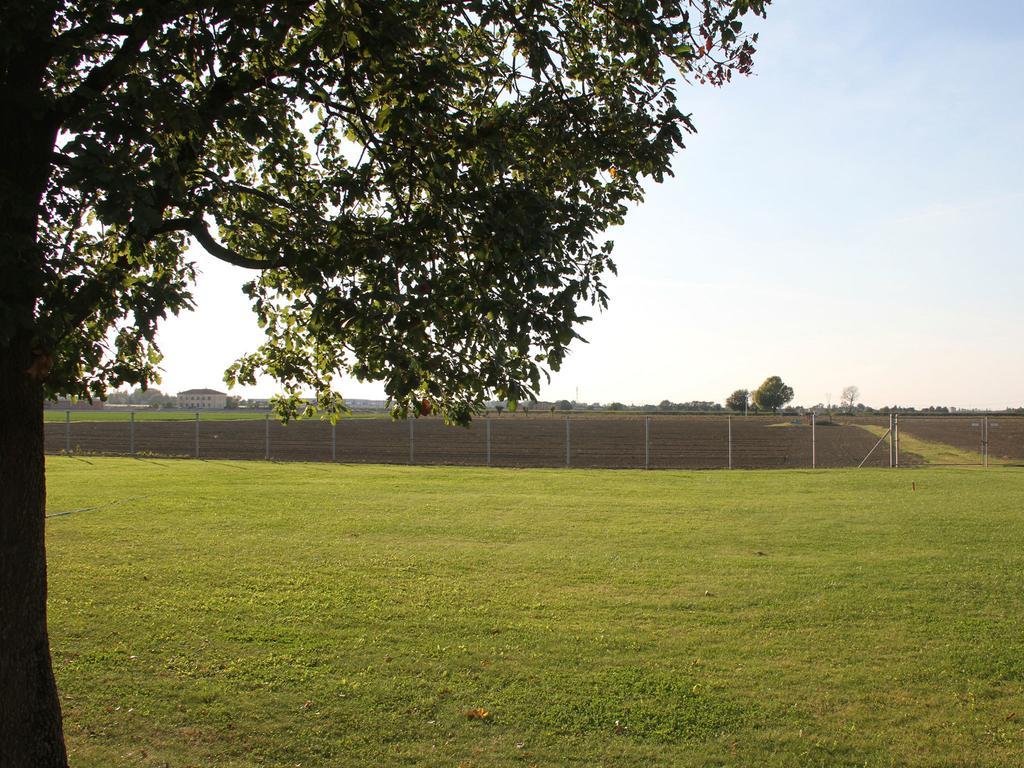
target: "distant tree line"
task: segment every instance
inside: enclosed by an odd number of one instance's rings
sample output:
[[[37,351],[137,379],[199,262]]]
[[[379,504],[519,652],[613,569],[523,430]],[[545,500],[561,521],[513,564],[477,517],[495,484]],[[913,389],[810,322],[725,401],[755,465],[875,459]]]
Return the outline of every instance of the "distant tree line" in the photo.
[[[578,412],[585,411],[661,413],[770,413],[796,415],[812,412],[818,414],[882,415],[896,413],[941,415],[945,414],[990,412],[983,409],[967,409],[950,406],[930,406],[922,408],[897,405],[887,405],[877,408],[858,402],[861,390],[855,385],[844,386],[839,404],[818,403],[810,407],[792,404],[795,394],[793,388],[784,382],[779,375],[768,376],[755,390],[743,388],[735,390],[725,398],[724,405],[713,401],[693,400],[679,403],[665,398],[656,404],[626,404],[620,401],[606,403],[582,403],[564,399],[551,402],[537,402],[532,405],[537,411],[562,412]],[[1006,407],[997,413],[1024,413],[1024,407]],[[492,404],[497,412],[501,413],[501,404]]]
[[[757,390],[737,389],[725,398],[724,405],[713,401],[695,400],[680,402],[664,399],[656,404],[628,404],[618,401],[608,403],[592,402],[588,403],[565,399],[549,402],[519,403],[516,409],[509,408],[506,402],[494,401],[487,404],[489,410],[500,416],[504,413],[528,415],[532,409],[536,412],[629,412],[652,413],[778,413],[794,415],[812,412],[819,414],[886,415],[891,413],[936,415],[990,412],[1012,414],[1024,414],[1024,407],[1007,407],[1001,410],[958,408],[954,406],[931,406],[920,408],[895,404],[875,407],[855,402],[860,392],[856,386],[845,387],[840,404],[818,403],[810,407],[791,404],[794,391],[777,376],[768,377]],[[176,395],[152,388],[110,392],[105,402],[112,405],[157,409],[173,409],[178,407]],[[227,408],[268,408],[268,401],[244,399],[238,396],[227,396]]]
[[[177,408],[177,397],[155,388],[142,389],[141,387],[127,392],[117,391],[109,393],[106,403],[114,405],[129,405],[152,408]]]
[[[178,407],[178,401],[177,396],[170,393],[166,393],[156,388],[144,388],[139,387],[129,391],[112,391],[107,396],[105,402],[110,405],[127,406],[134,406],[139,408],[162,409],[173,409]],[[231,409],[242,407],[257,407],[256,402],[244,400],[239,396],[229,396],[226,400],[226,408]]]

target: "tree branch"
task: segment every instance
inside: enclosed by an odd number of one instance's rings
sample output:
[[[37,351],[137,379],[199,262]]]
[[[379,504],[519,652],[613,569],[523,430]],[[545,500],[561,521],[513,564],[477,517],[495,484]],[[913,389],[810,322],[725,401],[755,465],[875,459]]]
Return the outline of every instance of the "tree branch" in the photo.
[[[71,28],[53,38],[53,50],[58,54],[69,52],[92,41],[98,36],[128,36],[132,30],[131,25],[112,20],[98,25],[94,28],[85,25]]]
[[[151,18],[151,13],[143,12],[130,26],[121,45],[108,60],[90,70],[82,82],[70,93],[58,100],[54,107],[54,114],[58,125],[62,125],[70,117],[81,111],[123,76],[137,59],[140,52],[150,36],[159,26],[161,22],[159,18]]]
[[[149,238],[176,231],[182,231],[187,232],[195,238],[207,253],[225,262],[242,268],[259,270],[272,269],[283,266],[283,259],[272,260],[251,258],[238,253],[217,242],[200,216],[196,216],[167,219],[157,227],[150,231]]]

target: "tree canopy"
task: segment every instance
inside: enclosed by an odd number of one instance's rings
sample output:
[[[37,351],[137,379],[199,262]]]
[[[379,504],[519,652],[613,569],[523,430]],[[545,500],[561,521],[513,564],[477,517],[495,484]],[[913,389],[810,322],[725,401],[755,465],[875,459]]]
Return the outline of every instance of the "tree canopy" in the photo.
[[[751,69],[755,38],[742,27],[746,13],[763,14],[767,0],[0,0],[0,270],[0,547],[0,763],[18,768],[65,765],[61,721],[47,640],[42,408],[45,396],[101,397],[122,384],[145,386],[159,379],[158,323],[191,305],[197,271],[186,250],[194,242],[214,257],[253,273],[245,288],[267,337],[261,346],[230,366],[227,382],[252,382],[263,372],[282,382],[284,417],[305,409],[299,393],[312,389],[323,411],[335,416],[342,407],[338,377],[382,381],[397,416],[438,412],[451,422],[465,423],[492,398],[513,404],[534,396],[546,371],[558,368],[585,317],[579,308],[607,303],[604,275],[615,268],[603,233],[643,197],[643,184],[670,174],[670,157],[695,126],[676,102],[677,79],[717,85]]]
[[[219,259],[255,272],[247,287],[267,342],[231,367],[228,382],[252,382],[259,372],[275,376],[292,396],[311,388],[329,412],[340,405],[334,386],[339,375],[382,381],[399,415],[433,409],[460,423],[481,407],[487,392],[512,403],[535,394],[545,369],[557,369],[585,317],[577,307],[607,302],[603,275],[613,268],[611,245],[598,237],[643,196],[642,179],[662,180],[692,123],[675,102],[678,77],[718,84],[750,69],[755,37],[743,34],[741,16],[763,13],[767,0],[448,2],[284,0],[40,0],[4,10],[5,103],[38,128],[43,138],[37,236],[13,278],[23,295],[0,295],[0,345],[17,329],[29,327],[49,392],[97,397],[121,383],[148,384],[158,376],[157,323],[190,305],[195,269],[184,251],[192,240]]]
[[[794,390],[790,386],[785,384],[779,376],[769,376],[754,393],[754,400],[758,407],[775,412],[794,399]]]
[[[725,404],[727,408],[733,411],[746,411],[750,400],[750,391],[746,389],[737,389],[726,398]]]
[[[844,386],[841,396],[842,404],[852,411],[856,405],[860,395],[859,387],[855,385]]]

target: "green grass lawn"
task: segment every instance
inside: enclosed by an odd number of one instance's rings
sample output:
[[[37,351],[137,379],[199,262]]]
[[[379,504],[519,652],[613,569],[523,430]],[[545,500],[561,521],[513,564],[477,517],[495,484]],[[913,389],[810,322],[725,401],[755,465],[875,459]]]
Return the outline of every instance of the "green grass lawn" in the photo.
[[[471,469],[49,458],[50,635],[73,766],[473,766],[1021,766],[1024,750],[1024,472],[1010,469],[660,472]]]

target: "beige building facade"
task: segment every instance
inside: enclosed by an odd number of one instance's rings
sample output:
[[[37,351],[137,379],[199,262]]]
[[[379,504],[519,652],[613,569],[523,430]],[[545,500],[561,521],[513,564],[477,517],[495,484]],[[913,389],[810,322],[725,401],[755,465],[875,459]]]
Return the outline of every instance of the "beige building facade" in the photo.
[[[182,391],[177,394],[178,408],[190,410],[221,410],[226,408],[227,397],[226,393],[211,389],[200,388]]]

